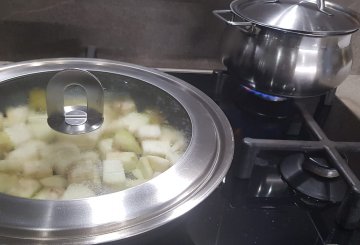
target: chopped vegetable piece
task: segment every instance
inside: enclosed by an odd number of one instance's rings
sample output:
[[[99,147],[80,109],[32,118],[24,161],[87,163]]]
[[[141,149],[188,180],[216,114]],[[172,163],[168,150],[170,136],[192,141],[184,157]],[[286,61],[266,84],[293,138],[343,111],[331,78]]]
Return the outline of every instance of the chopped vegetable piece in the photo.
[[[74,184],[70,184],[65,191],[61,199],[65,200],[74,199],[85,198],[92,197],[96,195],[94,191],[92,191],[89,187],[84,184],[72,183]]]
[[[0,157],[3,158],[7,152],[8,152],[14,148],[14,146],[9,137],[6,133],[2,132],[0,132]]]
[[[122,164],[120,160],[105,160],[103,163],[103,182],[108,185],[111,186],[118,187],[122,187],[125,185],[125,181],[126,179],[124,169]]]
[[[41,184],[37,180],[29,178],[19,178],[17,182],[7,191],[7,194],[20,197],[29,198],[33,196],[41,187]]]
[[[138,159],[137,155],[133,152],[109,152],[106,156],[106,160],[120,160],[122,163],[125,171],[130,171],[136,168],[136,167],[138,163]]]
[[[36,122],[28,123],[28,127],[31,133],[34,137],[36,139],[48,142],[52,141],[54,139],[55,135],[54,131],[49,127],[46,120],[43,122]]]
[[[162,158],[157,156],[146,156],[150,164],[152,169],[155,171],[162,172],[168,169],[171,165],[170,161],[167,159]]]
[[[6,113],[6,126],[9,126],[26,122],[29,112],[29,111],[28,107],[24,106],[19,106],[17,107],[11,107],[7,108]]]
[[[137,168],[135,169],[131,172],[134,176],[136,179],[144,179],[144,177],[140,169]]]
[[[18,177],[16,175],[12,174],[0,173],[0,192],[4,193],[11,189],[17,182],[18,181]]]
[[[139,160],[139,169],[142,173],[145,179],[148,179],[152,177],[153,173],[153,171],[150,165],[149,160],[145,157],[141,157]]]
[[[176,152],[170,151],[168,153],[167,151],[166,158],[167,159],[172,163],[170,164],[175,164],[173,163],[177,162],[181,155],[179,155],[181,154]]]
[[[52,176],[40,179],[40,183],[45,187],[47,187],[52,188],[50,187],[57,188],[65,188],[68,184],[67,185],[67,180],[63,177],[59,175],[54,175]]]
[[[79,163],[74,165],[69,169],[67,177],[68,183],[77,183],[90,182],[97,185],[101,184],[101,181],[99,171],[99,167],[98,167],[94,164],[90,162],[86,162],[82,163]]]
[[[43,188],[38,192],[35,194],[33,198],[35,199],[52,200],[57,200],[61,198],[64,192],[64,188],[52,188],[47,187]]]
[[[13,146],[17,146],[31,139],[32,136],[30,131],[27,126],[23,123],[19,123],[21,124],[16,124],[4,129],[4,131],[8,136],[10,139],[10,141],[15,145]]]
[[[53,174],[53,170],[51,165],[44,161],[40,160],[31,160],[27,161],[24,161],[23,166],[23,175],[26,176],[36,178],[42,178],[50,176],[54,175]]]
[[[36,111],[46,111],[46,97],[45,92],[43,89],[37,88],[33,88],[29,93],[29,107]]]
[[[41,152],[46,146],[44,142],[36,140],[32,140],[25,143],[21,145],[12,151],[8,154],[7,159],[12,161],[15,162],[22,162],[34,160],[38,160],[40,158],[40,154]]]
[[[152,125],[148,124],[150,125],[145,125],[138,128],[136,132],[136,136],[141,139],[156,139],[160,137],[161,135],[161,133],[160,126],[155,124]]]
[[[134,152],[137,154],[141,154],[142,151],[140,146],[136,139],[135,138],[128,130],[124,129],[120,129],[116,134],[114,138],[114,147],[123,151],[129,151]]]
[[[101,140],[100,140],[98,144],[98,148],[100,152],[101,156],[103,159],[105,158],[107,153],[112,151],[113,147],[113,139],[109,138]]]
[[[44,149],[41,153],[42,157],[47,161],[52,163],[54,167],[54,170],[56,174],[65,175],[69,167],[73,164],[75,160],[79,158],[80,154],[80,150],[79,149],[76,145],[69,143],[55,143]]]
[[[145,125],[149,123],[150,119],[149,115],[143,113],[132,112],[126,115],[120,120],[122,125],[126,128],[131,132],[133,133],[137,131],[140,127]]]
[[[167,152],[169,151],[170,147],[169,143],[165,141],[155,140],[143,140],[141,143],[143,150],[144,155],[151,155],[162,156],[166,156]]]

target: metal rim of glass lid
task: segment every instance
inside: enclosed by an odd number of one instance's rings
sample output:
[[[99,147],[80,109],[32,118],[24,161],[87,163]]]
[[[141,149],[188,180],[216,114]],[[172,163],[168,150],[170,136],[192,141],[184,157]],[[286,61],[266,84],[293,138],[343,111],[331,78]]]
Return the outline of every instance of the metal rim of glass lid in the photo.
[[[168,222],[188,211],[208,196],[220,183],[230,166],[234,149],[234,142],[230,124],[221,109],[208,97],[197,89],[181,80],[157,70],[130,64],[98,59],[59,59],[37,60],[12,64],[0,68],[0,86],[10,84],[12,80],[37,74],[45,74],[66,69],[80,69],[92,72],[101,72],[117,76],[140,80],[145,84],[154,86],[165,92],[179,102],[186,111],[191,121],[191,139],[187,149],[181,158],[170,168],[158,176],[140,185],[121,191],[90,198],[70,200],[33,200],[0,194],[0,237],[8,239],[28,239],[28,241],[46,241],[46,243],[60,243],[69,239],[73,242],[85,244],[98,243],[126,238],[151,230]]]
[[[352,33],[359,29],[360,25],[360,14],[345,8],[337,4],[323,0],[311,0],[307,1],[295,0],[267,0],[241,1],[237,0],[232,2],[230,5],[231,10],[240,17],[255,24],[279,30],[286,31],[317,36],[322,36],[342,34]]]

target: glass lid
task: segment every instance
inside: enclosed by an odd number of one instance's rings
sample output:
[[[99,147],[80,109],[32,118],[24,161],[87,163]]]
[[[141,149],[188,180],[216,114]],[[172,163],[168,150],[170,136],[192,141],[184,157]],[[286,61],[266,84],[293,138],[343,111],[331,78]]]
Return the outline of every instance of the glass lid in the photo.
[[[359,14],[344,8],[339,5],[323,0],[310,0],[306,1],[296,0],[267,0],[241,1],[233,1],[230,6],[233,12],[242,18],[255,24],[281,30],[294,32],[318,36],[343,34],[355,32],[360,26],[360,21]]]
[[[137,235],[163,225],[188,211],[207,197],[221,182],[230,166],[234,150],[234,141],[231,127],[225,115],[217,105],[201,91],[179,79],[154,69],[109,60],[91,59],[62,58],[56,59],[27,61],[0,67],[1,128],[0,133],[0,242],[9,238],[16,244],[20,240],[29,243],[61,244],[71,242],[78,244],[104,243]],[[76,70],[77,80],[67,76]],[[89,84],[101,89],[103,96],[96,89],[88,88]],[[50,86],[51,94],[47,91],[50,83],[56,83],[55,89]],[[70,127],[68,135],[60,132]],[[66,79],[58,74],[65,71]]]
[[[51,71],[27,75],[0,83],[1,112],[0,118],[0,192],[19,197],[37,199],[62,200],[86,198],[120,191],[143,183],[159,175],[173,166],[186,150],[190,141],[192,129],[190,118],[183,106],[173,96],[161,89],[144,81],[128,76],[98,71],[65,70],[67,71]],[[97,110],[101,112],[100,121],[96,126],[90,125],[91,132],[74,133],[71,129],[63,132],[58,121],[51,125],[49,107],[54,106],[61,111],[59,118],[68,129],[74,126],[65,120],[75,120],[76,130],[84,129],[83,125],[92,123],[90,118],[91,100],[99,104]],[[103,100],[92,92],[86,76],[91,76],[99,81]],[[65,83],[58,78],[60,73],[65,73]],[[81,112],[87,112],[87,118],[82,118]],[[57,86],[50,88],[50,81]]]

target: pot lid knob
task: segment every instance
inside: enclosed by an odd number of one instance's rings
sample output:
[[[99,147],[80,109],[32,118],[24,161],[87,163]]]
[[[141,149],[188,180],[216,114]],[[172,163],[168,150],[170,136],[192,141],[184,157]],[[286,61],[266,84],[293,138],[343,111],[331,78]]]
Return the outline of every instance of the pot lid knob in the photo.
[[[99,80],[94,75],[87,71],[76,69],[68,69],[59,72],[52,77],[49,82],[46,89],[46,97],[48,121],[48,125],[53,129],[61,133],[76,135],[90,132],[100,128],[104,120],[103,116],[104,98],[103,88]],[[79,86],[85,91],[87,106],[77,105],[65,106],[65,101],[64,97],[67,89],[72,86]]]

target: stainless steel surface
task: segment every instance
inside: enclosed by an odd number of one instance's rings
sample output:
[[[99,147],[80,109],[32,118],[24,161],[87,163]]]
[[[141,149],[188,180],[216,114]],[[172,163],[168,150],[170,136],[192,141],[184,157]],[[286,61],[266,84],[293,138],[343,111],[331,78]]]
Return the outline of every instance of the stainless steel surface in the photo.
[[[253,23],[254,28],[249,31],[244,31],[244,27],[228,26],[224,34],[222,42],[222,62],[229,70],[239,78],[239,82],[259,91],[281,96],[294,97],[301,97],[316,96],[324,93],[333,88],[337,87],[347,76],[350,73],[352,64],[351,34],[320,36],[305,35],[282,31],[267,27],[263,27]],[[227,16],[229,21],[231,21],[232,16]]]
[[[72,69],[73,70],[66,70],[59,72],[52,78],[50,80],[47,86],[46,93],[48,124],[54,130],[67,134],[81,134],[90,132],[100,128],[104,120],[103,116],[104,100],[104,95],[102,86],[99,80],[92,74],[90,72]],[[67,89],[71,86],[80,86],[86,93],[87,106],[82,106],[78,105],[72,106],[65,106],[64,101],[64,96]]]
[[[339,5],[323,0],[312,0],[308,1],[294,0],[262,1],[264,0],[250,1],[241,1],[233,1],[230,5],[232,12],[245,20],[261,26],[279,30],[292,32],[315,36],[340,35],[352,33],[360,28],[360,18],[359,14],[344,8]]]
[[[8,80],[32,74],[36,74],[67,69],[80,69],[92,72],[103,72],[138,79],[161,89],[171,95],[183,106],[191,120],[191,140],[185,153],[175,165],[162,174],[143,184],[120,192],[84,199],[64,201],[43,201],[18,198],[0,194],[0,236],[7,242],[32,244],[33,243],[59,244],[63,243],[90,244],[116,240],[136,235],[145,232],[169,222],[195,206],[211,193],[223,179],[231,163],[234,147],[232,131],[229,122],[218,106],[209,98],[196,88],[176,78],[156,70],[130,64],[98,59],[54,59],[16,63],[0,68],[0,84]]]
[[[223,14],[231,14],[233,13],[232,10],[213,10],[213,14],[218,18],[230,25],[235,26],[251,26],[253,25],[252,22],[244,21],[234,21],[234,16],[233,14],[231,19],[225,19],[227,18],[223,17]]]

